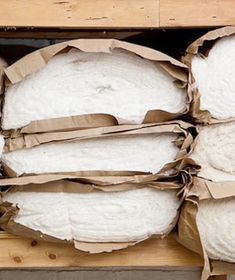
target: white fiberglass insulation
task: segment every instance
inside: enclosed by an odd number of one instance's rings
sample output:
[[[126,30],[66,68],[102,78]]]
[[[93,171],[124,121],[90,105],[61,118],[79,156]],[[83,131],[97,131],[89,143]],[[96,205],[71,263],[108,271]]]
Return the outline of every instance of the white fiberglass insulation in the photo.
[[[158,109],[167,111],[173,113],[184,112],[186,96],[185,90],[177,88],[173,83],[173,78],[159,66],[158,62],[153,62],[126,51],[120,50],[114,50],[113,54],[99,53],[87,53],[77,50],[73,50],[68,53],[58,55],[51,59],[47,65],[39,71],[28,76],[23,80],[15,85],[11,85],[5,94],[5,98],[3,110],[3,121],[2,125],[3,129],[14,129],[19,128],[28,124],[32,121],[66,116],[96,113],[105,113],[137,123],[141,124],[147,111]]]
[[[209,257],[213,259],[226,261],[231,262],[235,262],[235,230],[234,232],[235,224],[235,198],[225,198],[227,199],[211,200],[204,200],[200,201],[199,206],[199,211],[197,215],[197,224],[199,229],[201,241],[205,248]]]
[[[197,141],[196,146],[191,156],[191,158],[195,160],[197,164],[201,165],[201,169],[198,175],[199,176],[212,181],[216,182],[231,181],[235,181],[235,121],[230,123],[223,123],[219,124],[200,127],[199,134]]]
[[[74,240],[93,242],[119,242],[138,241],[146,238],[154,234],[161,234],[166,232],[176,216],[179,205],[179,201],[174,190],[163,191],[149,188],[144,188],[135,190],[116,192],[75,193],[26,192],[14,192],[6,194],[3,199],[16,205],[17,204],[20,209],[14,221],[35,230],[39,230],[43,233],[65,240]]]
[[[40,145],[34,148],[17,150],[12,152],[3,153],[2,160],[19,175],[23,173],[38,173],[61,172],[71,172],[96,170],[119,171],[142,171],[155,173],[159,171],[165,164],[174,161],[179,149],[173,142],[176,138],[175,134],[171,133],[161,135],[151,134],[143,135],[123,136],[89,139],[72,142],[57,142]]]
[[[192,62],[192,72],[195,79],[196,85],[198,87],[200,95],[200,110],[208,110],[214,118],[220,119],[224,119],[232,117],[235,117],[235,45],[235,35],[229,37],[225,37],[217,41],[210,51],[208,57],[204,58],[198,55],[193,57]]]

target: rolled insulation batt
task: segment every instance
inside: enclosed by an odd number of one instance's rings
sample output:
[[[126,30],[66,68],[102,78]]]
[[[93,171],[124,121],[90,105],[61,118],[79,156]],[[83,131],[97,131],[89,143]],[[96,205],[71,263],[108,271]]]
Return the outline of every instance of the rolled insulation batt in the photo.
[[[185,108],[186,93],[185,90],[177,88],[173,83],[174,78],[164,71],[158,63],[140,57],[130,52],[122,50],[114,50],[112,54],[102,53],[87,53],[76,50],[72,50],[68,53],[60,54],[52,58],[44,68],[39,71],[28,76],[19,83],[11,85],[5,93],[2,127],[4,129],[14,129],[22,127],[28,124],[32,121],[52,118],[76,115],[96,113],[106,113],[136,123],[142,123],[147,111],[159,109],[173,113],[183,112]]]
[[[235,181],[235,122],[231,122],[229,123],[225,123],[207,126],[200,126],[199,133],[195,148],[191,156],[192,159],[196,161],[197,164],[201,165],[201,169],[199,172],[198,176],[202,177],[209,180],[216,182],[231,181]]]
[[[61,172],[89,171],[94,170],[121,171],[143,171],[155,173],[159,171],[165,164],[174,161],[179,149],[173,142],[177,136],[173,133],[167,133],[163,135],[154,134],[108,137],[103,138],[87,139],[71,142],[57,142],[40,145],[32,148],[18,150],[6,153],[3,153],[2,160],[7,165],[19,175],[23,173],[38,173]]]
[[[160,234],[165,233],[170,225],[176,217],[179,203],[175,190],[162,191],[149,188],[143,188],[134,190],[115,192],[73,193],[53,192],[9,192],[3,198],[4,201],[8,201],[19,207],[19,211],[14,221],[32,229],[41,231],[42,233],[56,237],[63,240],[75,240],[91,242],[117,242],[140,241],[154,234]]]
[[[200,110],[208,110],[215,119],[223,119],[235,117],[235,78],[234,74],[235,70],[235,36],[234,36],[225,37],[216,41],[216,42],[210,51],[207,57],[203,57],[199,55],[194,56],[192,60],[192,66],[191,64],[192,73],[195,79],[195,86],[198,87],[200,95]]]
[[[197,223],[200,234],[201,241],[205,248],[209,257],[212,259],[226,261],[231,262],[235,262],[235,230],[234,232],[235,224],[235,198],[215,199],[207,200],[203,200],[199,202],[199,208],[197,216]]]

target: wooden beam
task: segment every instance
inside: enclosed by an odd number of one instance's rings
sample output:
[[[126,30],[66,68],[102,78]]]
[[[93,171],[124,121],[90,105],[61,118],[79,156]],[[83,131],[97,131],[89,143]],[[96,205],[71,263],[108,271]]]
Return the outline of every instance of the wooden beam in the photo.
[[[35,28],[58,28],[62,29],[66,28],[71,29],[77,28],[82,29],[107,29],[118,28],[122,29],[131,28],[166,28],[189,27],[209,27],[235,24],[235,13],[234,15],[235,4],[235,0],[212,0],[208,1],[204,0],[130,0],[101,0],[97,1],[89,0],[43,0],[45,1],[37,0],[32,1],[24,0],[0,0],[1,9],[0,10],[0,27],[5,28],[18,28],[22,27]]]
[[[159,27],[159,0],[101,0],[97,1],[91,0],[30,0],[0,0],[0,27],[11,27],[15,28],[20,27],[67,28],[149,28],[155,28]]]
[[[207,27],[229,25],[235,25],[235,0],[196,0],[160,0],[160,27],[164,28],[168,28],[175,27],[173,28],[184,27]]]
[[[123,267],[127,268],[130,267],[145,268],[165,266],[193,266],[202,267],[202,260],[198,255],[188,250],[176,242],[172,236],[162,240],[160,239],[151,239],[129,248],[109,253],[95,254],[93,255],[79,251],[66,244],[40,242],[25,238],[21,238],[10,234],[0,233],[0,267],[18,268],[29,267]]]
[[[0,28],[12,29],[24,27],[31,29],[36,28],[51,29],[49,28],[70,29],[124,29],[137,28],[141,29],[158,28],[198,27],[209,27],[235,24],[235,13],[234,15],[235,4],[234,0],[176,0],[101,0],[97,1],[91,0],[36,0],[32,1],[24,0],[0,0],[1,9],[0,10]]]

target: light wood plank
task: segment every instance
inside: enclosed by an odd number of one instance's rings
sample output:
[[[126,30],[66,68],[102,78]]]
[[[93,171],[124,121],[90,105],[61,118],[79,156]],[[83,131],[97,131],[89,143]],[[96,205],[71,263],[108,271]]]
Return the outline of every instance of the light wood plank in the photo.
[[[91,0],[17,0],[0,0],[1,9],[0,10],[0,27],[5,28],[18,28],[22,27],[35,28],[64,28],[79,29],[88,28],[92,29],[97,28],[101,29],[120,28],[158,28],[197,27],[209,27],[235,24],[235,16],[234,12],[235,4],[234,0],[160,0],[99,0],[95,1]]]
[[[129,248],[109,253],[97,254],[93,255],[79,251],[65,244],[61,244],[41,242],[37,242],[30,239],[17,237],[6,233],[0,233],[0,267],[15,267],[19,268],[26,267],[127,267],[140,267],[144,268],[164,266],[202,266],[202,260],[198,255],[188,250],[176,242],[172,236],[162,240],[158,239],[151,239]]]
[[[172,0],[160,0],[160,27],[175,27],[207,27],[211,26],[234,25],[235,23],[235,0]]]
[[[123,28],[130,27],[135,28],[137,27],[142,28],[159,27],[159,0],[95,0],[27,0],[0,0],[0,27],[48,27],[71,28]]]

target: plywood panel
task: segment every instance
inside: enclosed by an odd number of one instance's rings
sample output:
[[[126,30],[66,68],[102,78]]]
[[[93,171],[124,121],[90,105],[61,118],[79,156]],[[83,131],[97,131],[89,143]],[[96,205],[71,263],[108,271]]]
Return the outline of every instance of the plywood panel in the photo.
[[[115,28],[138,27],[140,28],[159,27],[159,0],[91,0],[8,0],[0,0],[0,27],[42,27],[75,28]]]
[[[195,27],[231,25],[235,24],[235,0],[160,0],[160,27]]]
[[[162,240],[158,239],[152,239],[129,248],[109,253],[91,255],[77,250],[72,247],[65,244],[61,244],[41,242],[37,242],[30,239],[17,237],[10,234],[0,233],[0,267],[63,267],[144,267],[175,266],[202,266],[202,261],[199,256],[183,247],[174,240],[172,236]]]

